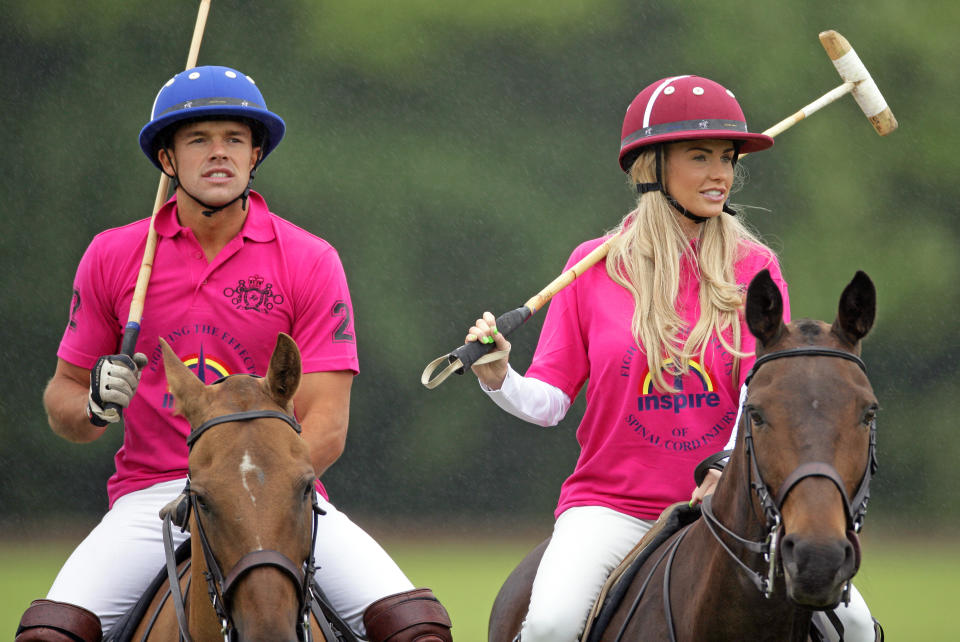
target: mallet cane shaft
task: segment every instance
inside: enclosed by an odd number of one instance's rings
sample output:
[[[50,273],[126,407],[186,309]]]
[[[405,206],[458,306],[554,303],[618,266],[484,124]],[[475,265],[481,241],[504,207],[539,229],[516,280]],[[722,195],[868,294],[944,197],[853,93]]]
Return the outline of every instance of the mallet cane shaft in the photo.
[[[160,179],[150,220],[145,248],[129,311],[127,323],[124,328],[120,352],[129,356],[133,356],[139,335],[147,289],[151,274],[158,240],[155,228],[155,220],[157,213],[166,200],[169,189],[169,176],[162,172]],[[201,42],[210,8],[211,0],[201,0],[189,50],[185,69],[189,69],[196,66]],[[119,413],[120,408],[114,404],[109,407],[116,407]]]
[[[858,103],[878,134],[885,136],[896,129],[898,124],[866,68],[845,38],[834,30],[819,33],[820,41],[844,83],[762,133],[774,137],[825,106],[850,93]],[[497,330],[506,336],[518,328],[557,293],[607,255],[614,236],[605,241],[577,263],[555,279],[521,307],[503,314],[496,321]],[[490,347],[478,341],[464,344],[453,351],[430,362],[422,372],[421,383],[429,389],[435,388],[453,373],[461,374],[473,364],[500,358],[498,353],[486,355]],[[446,361],[448,365],[442,371],[431,379],[434,371]]]

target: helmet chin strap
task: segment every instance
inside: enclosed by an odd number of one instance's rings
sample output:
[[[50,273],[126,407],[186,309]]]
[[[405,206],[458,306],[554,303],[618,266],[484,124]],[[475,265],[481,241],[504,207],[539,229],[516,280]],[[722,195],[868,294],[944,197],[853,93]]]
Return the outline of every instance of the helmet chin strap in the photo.
[[[254,178],[261,159],[262,148],[258,153],[257,161],[254,166],[250,171],[248,181],[246,187],[238,196],[223,204],[218,206],[208,204],[189,192],[183,185],[179,178],[178,170],[176,168],[175,164],[171,163],[174,167],[174,173],[170,177],[173,182],[174,189],[180,189],[189,197],[197,203],[202,206],[201,214],[209,218],[214,214],[228,207],[239,200],[242,201],[242,209],[246,210],[247,206],[247,202]]]
[[[201,200],[187,190],[180,181],[177,172],[172,177],[174,188],[182,190],[187,196],[202,206],[201,214],[209,218],[214,214],[228,207],[238,200],[242,200],[242,209],[246,210],[249,194],[255,174],[255,169],[250,172],[248,183],[244,190],[236,197],[222,205],[217,206],[211,205]]]
[[[682,215],[697,224],[701,224],[708,220],[708,218],[699,216],[691,212],[684,207],[664,188],[662,176],[662,164],[663,144],[657,144],[655,154],[656,182],[652,183],[640,183],[636,186],[639,194],[644,194],[648,192],[657,191],[662,192],[668,203]],[[730,207],[727,200],[723,205],[722,211],[736,217],[737,212]],[[733,162],[734,166],[739,153],[735,152]]]

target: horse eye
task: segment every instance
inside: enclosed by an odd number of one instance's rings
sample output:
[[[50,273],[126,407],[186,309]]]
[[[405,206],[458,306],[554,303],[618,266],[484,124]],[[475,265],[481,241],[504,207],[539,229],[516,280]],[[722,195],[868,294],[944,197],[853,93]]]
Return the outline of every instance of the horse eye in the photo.
[[[763,416],[759,411],[752,407],[748,407],[747,410],[750,420],[754,425],[759,426],[765,424]]]
[[[865,413],[862,422],[864,425],[869,426],[876,420],[876,415],[878,410],[878,406],[870,406]]]
[[[304,498],[309,499],[311,498],[314,491],[314,484],[312,479],[304,485],[303,494]]]

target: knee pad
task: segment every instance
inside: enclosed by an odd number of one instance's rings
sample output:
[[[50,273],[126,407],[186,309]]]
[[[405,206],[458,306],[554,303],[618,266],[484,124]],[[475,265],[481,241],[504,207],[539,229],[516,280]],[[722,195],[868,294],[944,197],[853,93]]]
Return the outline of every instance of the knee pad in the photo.
[[[34,600],[24,613],[18,626],[15,642],[99,642],[102,638],[101,624],[98,616],[84,608],[71,604],[43,599],[45,600]]]
[[[448,613],[430,589],[417,589],[386,597],[371,604],[365,611],[363,620],[370,642],[452,642],[451,623]]]

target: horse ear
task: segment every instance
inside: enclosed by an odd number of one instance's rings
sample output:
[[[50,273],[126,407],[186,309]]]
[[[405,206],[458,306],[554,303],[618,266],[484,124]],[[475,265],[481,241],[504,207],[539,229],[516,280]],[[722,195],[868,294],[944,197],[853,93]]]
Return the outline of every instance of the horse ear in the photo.
[[[840,297],[838,315],[832,326],[832,331],[852,345],[856,345],[871,329],[875,320],[876,304],[876,292],[874,284],[867,274],[862,271],[857,271],[853,279],[846,287]]]
[[[745,315],[749,330],[756,338],[761,346],[767,346],[774,342],[781,335],[784,325],[782,320],[783,312],[783,300],[779,289],[771,278],[769,271],[765,269],[758,273],[752,280],[748,288]]]
[[[281,406],[285,407],[293,397],[299,385],[301,376],[301,358],[299,350],[293,339],[285,333],[279,333],[274,351],[271,357],[266,383],[269,395]]]
[[[203,393],[205,389],[204,385],[179,358],[164,339],[160,337],[159,341],[161,345],[165,372],[169,387],[178,405],[185,399],[195,398]]]

